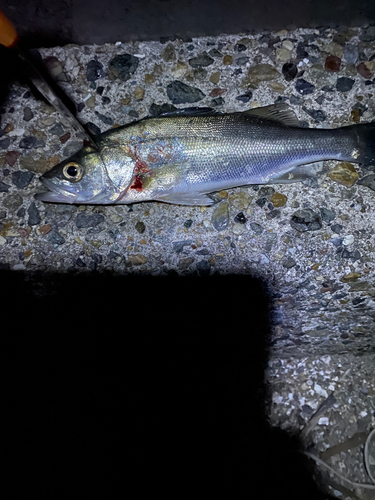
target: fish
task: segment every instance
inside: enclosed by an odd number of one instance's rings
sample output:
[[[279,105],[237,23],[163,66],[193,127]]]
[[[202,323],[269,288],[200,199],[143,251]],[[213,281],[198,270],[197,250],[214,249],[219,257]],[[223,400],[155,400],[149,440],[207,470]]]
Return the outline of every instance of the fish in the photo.
[[[89,144],[41,176],[40,179],[46,191],[36,194],[36,199],[46,202],[77,204],[131,204],[139,202],[154,201],[184,205],[211,205],[215,201],[211,193],[246,185],[299,182],[317,174],[308,165],[324,160],[337,160],[365,164],[375,163],[375,122],[347,126],[334,129],[303,128],[292,110],[285,103],[281,103],[240,112],[221,113],[208,108],[190,108],[174,111],[155,117],[148,117],[126,125],[111,129],[95,137],[96,148]]]

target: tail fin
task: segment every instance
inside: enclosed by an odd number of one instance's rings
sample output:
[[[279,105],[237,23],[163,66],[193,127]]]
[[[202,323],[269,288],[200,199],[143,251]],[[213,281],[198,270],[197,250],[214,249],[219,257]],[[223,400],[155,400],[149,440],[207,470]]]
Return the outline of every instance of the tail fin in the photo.
[[[358,151],[352,154],[356,154],[356,162],[367,165],[375,165],[375,122],[365,124],[353,125],[346,128],[350,129],[357,140],[357,145]]]

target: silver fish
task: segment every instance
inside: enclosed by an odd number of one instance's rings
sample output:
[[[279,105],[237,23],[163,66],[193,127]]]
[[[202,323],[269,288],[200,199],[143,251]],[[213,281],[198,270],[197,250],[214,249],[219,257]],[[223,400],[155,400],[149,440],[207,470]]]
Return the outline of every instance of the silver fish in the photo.
[[[36,195],[37,199],[47,202],[90,204],[125,204],[154,200],[185,205],[209,205],[213,203],[208,193],[245,185],[293,182],[299,181],[313,175],[313,171],[301,166],[314,162],[331,159],[369,164],[375,161],[375,123],[355,125],[334,129],[316,129],[300,128],[293,112],[284,103],[242,112],[226,114],[216,113],[208,108],[180,110],[154,118],[146,118],[134,123],[110,130],[96,137],[97,149],[87,146],[43,175],[40,179],[48,191]]]

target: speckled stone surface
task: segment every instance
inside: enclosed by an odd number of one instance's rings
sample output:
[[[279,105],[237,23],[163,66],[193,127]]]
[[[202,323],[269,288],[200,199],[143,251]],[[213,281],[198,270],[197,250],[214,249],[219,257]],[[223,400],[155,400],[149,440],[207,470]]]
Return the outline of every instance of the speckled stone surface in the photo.
[[[82,140],[50,106],[35,97],[28,88],[15,83],[1,108],[0,147],[0,260],[2,269],[31,271],[67,271],[162,275],[174,272],[182,275],[247,274],[263,278],[270,286],[273,303],[271,357],[268,378],[273,391],[271,422],[299,432],[319,405],[333,392],[337,401],[309,436],[321,452],[358,432],[368,432],[374,424],[374,331],[375,309],[374,273],[375,259],[374,233],[375,195],[370,180],[360,181],[374,172],[375,166],[361,166],[329,161],[317,165],[317,180],[289,185],[249,186],[216,193],[213,207],[185,207],[154,202],[128,206],[78,206],[43,204],[32,197],[39,189],[38,176],[82,147]],[[53,77],[77,105],[78,117],[95,134],[168,109],[208,105],[229,113],[283,101],[289,104],[304,126],[330,128],[375,120],[375,36],[371,27],[341,30],[300,30],[199,38],[187,41],[117,43],[100,46],[67,46],[39,50]],[[361,459],[363,444],[356,455],[331,457],[331,465],[341,458],[340,472],[358,482],[368,481]]]

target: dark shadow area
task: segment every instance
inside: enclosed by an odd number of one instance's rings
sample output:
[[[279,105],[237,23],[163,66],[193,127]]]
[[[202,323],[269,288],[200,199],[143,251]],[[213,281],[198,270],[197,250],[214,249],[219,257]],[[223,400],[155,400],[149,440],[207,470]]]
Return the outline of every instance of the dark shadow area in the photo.
[[[342,0],[338,3],[321,0],[266,0],[262,2],[255,0],[234,0],[230,2],[226,0],[186,0],[108,0],[104,2],[97,0],[31,0],[12,0],[12,2],[3,2],[0,7],[17,28],[19,35],[27,41],[30,47],[51,47],[69,43],[88,44],[114,43],[118,41],[141,40],[158,40],[176,36],[186,40],[191,37],[238,33],[258,32],[266,30],[294,29],[298,27],[309,28],[347,26],[360,26],[366,23],[373,23],[375,18],[375,3],[371,0],[363,0],[359,3],[354,0]]]
[[[19,36],[24,43],[30,48],[61,46],[72,42],[73,16],[73,0],[35,0],[31,1],[19,0],[12,0],[12,2],[1,1],[0,5],[0,9],[14,25]],[[90,4],[88,1],[86,15],[90,9]]]
[[[19,63],[13,51],[0,45],[0,67],[3,68],[0,79],[0,136],[1,134],[1,129],[4,125],[1,118],[1,108],[3,104],[7,99],[12,98],[9,95],[9,89],[11,84],[15,81],[19,82],[26,83],[26,79],[22,73]]]
[[[314,500],[328,498],[318,492],[307,460],[300,452],[299,440],[278,429],[271,429],[265,416],[268,394],[264,382],[264,372],[267,362],[270,331],[269,314],[270,301],[264,284],[249,276],[178,277],[114,276],[91,273],[73,276],[37,274],[32,276],[9,271],[0,271],[3,295],[1,305],[2,314],[12,319],[3,331],[11,341],[12,349],[6,368],[6,404],[14,461],[11,465],[17,472],[19,484],[30,492],[38,490],[38,497],[85,493],[104,485],[108,496],[113,490],[137,492],[137,499],[151,493],[165,497],[246,498],[252,497]]]
[[[49,74],[43,62],[40,52],[36,49],[29,50],[27,43],[20,42],[17,46],[27,58],[27,62],[23,61],[18,54],[17,49],[6,48],[0,45],[0,67],[8,69],[1,74],[0,83],[0,107],[8,100],[11,105],[12,95],[10,95],[10,85],[15,82],[26,87],[25,92],[31,92],[37,100],[42,100],[50,104],[34,85],[29,77],[30,70],[29,67],[31,64],[46,82],[52,90],[68,108],[76,116],[76,105]]]

